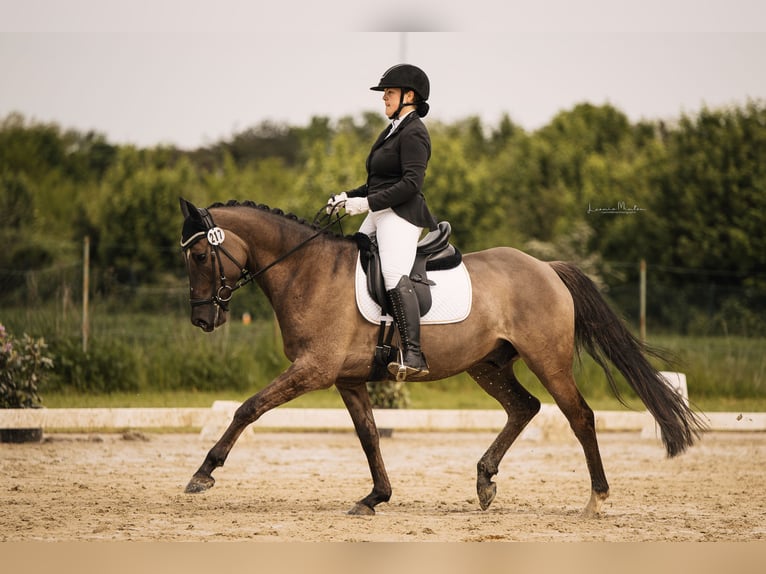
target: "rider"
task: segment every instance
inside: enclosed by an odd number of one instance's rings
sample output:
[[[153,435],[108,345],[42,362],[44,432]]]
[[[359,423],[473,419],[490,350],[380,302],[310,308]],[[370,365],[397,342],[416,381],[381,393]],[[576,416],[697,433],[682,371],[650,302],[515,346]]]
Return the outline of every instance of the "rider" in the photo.
[[[430,81],[424,71],[411,64],[398,64],[385,71],[378,84],[369,89],[382,92],[386,116],[393,121],[377,138],[366,161],[367,181],[358,188],[330,197],[327,207],[334,207],[343,201],[347,214],[352,215],[368,213],[358,231],[368,235],[376,234],[383,276],[393,317],[399,331],[402,349],[401,362],[389,362],[388,369],[398,380],[427,375],[429,370],[420,346],[420,318],[418,300],[409,276],[416,254],[417,243],[423,228],[437,229],[437,222],[427,207],[422,188],[431,151],[430,135],[421,118],[429,112]]]

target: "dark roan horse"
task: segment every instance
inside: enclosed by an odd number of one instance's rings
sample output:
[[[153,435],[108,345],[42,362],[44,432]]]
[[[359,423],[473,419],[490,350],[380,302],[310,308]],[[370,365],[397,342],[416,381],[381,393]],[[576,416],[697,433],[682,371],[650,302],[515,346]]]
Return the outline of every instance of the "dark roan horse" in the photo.
[[[514,248],[498,247],[464,255],[463,261],[471,277],[473,298],[470,314],[460,323],[422,326],[421,344],[431,369],[424,381],[434,381],[467,371],[480,387],[499,402],[508,415],[506,424],[477,464],[477,494],[481,509],[487,509],[497,495],[494,478],[509,447],[540,409],[540,402],[520,384],[513,371],[514,363],[521,359],[541,382],[566,417],[583,450],[591,480],[591,494],[583,515],[597,516],[609,492],[596,435],[594,414],[577,388],[572,370],[576,354],[583,348],[603,368],[615,393],[620,397],[609,363],[617,368],[657,422],[668,457],[678,455],[694,443],[706,426],[646,358],[654,352],[633,336],[586,275],[574,265],[563,262],[543,262]],[[379,446],[379,435],[367,386],[379,328],[364,319],[355,305],[355,270],[359,249],[352,239],[261,205],[231,202],[200,209],[181,198],[184,225],[181,238],[189,275],[192,324],[209,333],[227,321],[228,304],[235,290],[246,282],[255,281],[270,301],[278,321],[290,366],[260,391],[242,403],[219,441],[213,446],[185,489],[190,494],[204,491],[214,486],[213,470],[222,466],[242,431],[268,411],[310,391],[336,386],[349,413],[370,468],[373,485],[371,492],[352,507],[349,514],[374,515],[377,504],[390,500],[391,488]]]

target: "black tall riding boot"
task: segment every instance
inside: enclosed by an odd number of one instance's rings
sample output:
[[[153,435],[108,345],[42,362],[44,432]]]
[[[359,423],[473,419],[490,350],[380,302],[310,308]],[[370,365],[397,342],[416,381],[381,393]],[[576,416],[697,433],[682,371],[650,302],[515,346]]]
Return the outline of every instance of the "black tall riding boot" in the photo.
[[[420,341],[420,310],[416,292],[408,276],[403,276],[394,289],[387,291],[387,295],[391,304],[391,311],[400,335],[401,349],[399,356],[399,362],[390,362],[387,367],[389,372],[396,377],[397,381],[403,381],[410,377],[423,376],[428,374],[429,370],[425,357],[421,352]]]

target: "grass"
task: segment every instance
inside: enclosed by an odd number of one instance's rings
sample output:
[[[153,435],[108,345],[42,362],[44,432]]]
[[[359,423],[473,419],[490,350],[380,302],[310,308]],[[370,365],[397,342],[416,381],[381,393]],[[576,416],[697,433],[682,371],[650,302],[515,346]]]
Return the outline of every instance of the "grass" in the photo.
[[[217,400],[242,402],[250,396],[250,392],[223,390],[219,392],[211,391],[167,391],[86,395],[66,393],[52,393],[44,396],[44,406],[51,408],[152,408],[163,407],[186,408],[208,408]],[[448,380],[431,383],[413,383],[408,387],[411,402],[409,408],[416,409],[500,409],[498,403],[483,391],[467,377],[455,377]],[[766,397],[748,398],[724,397],[695,397],[693,392],[691,398],[696,408],[706,412],[766,412]],[[332,388],[307,394],[286,404],[289,408],[345,408],[337,391]],[[586,392],[586,400],[593,410],[628,410],[611,396],[588,397]],[[533,392],[543,403],[553,403],[551,397],[541,387],[540,392]],[[628,403],[633,410],[643,410],[641,404],[634,400]]]
[[[223,390],[219,392],[211,391],[167,391],[84,395],[69,393],[51,393],[43,396],[43,405],[48,408],[208,408],[216,401],[244,401],[252,394],[248,392]],[[286,406],[300,408],[345,408],[337,390],[332,389],[310,393],[291,402]]]
[[[271,320],[261,319],[248,326],[234,319],[213,334],[206,334],[190,326],[186,309],[182,305],[183,313],[166,312],[153,314],[121,313],[95,308],[91,330],[94,349],[100,345],[112,351],[107,360],[119,352],[132,355],[130,376],[134,377],[135,392],[105,392],[42,389],[43,403],[48,408],[129,407],[209,407],[216,400],[242,401],[264,386],[288,364],[281,353],[279,337]],[[671,366],[655,363],[656,369],[686,372],[691,401],[702,410],[754,412],[766,410],[766,338],[659,336],[651,339],[650,344],[668,349],[678,357],[678,363]],[[443,381],[408,385],[411,409],[496,409],[500,406],[464,374]],[[51,339],[78,332],[77,316],[64,320],[52,309],[4,310],[0,320],[17,333],[26,332]],[[603,373],[589,357],[584,357],[574,372],[581,392],[594,410],[625,410],[612,394]],[[291,402],[286,406],[306,408],[344,408],[335,388],[308,394]],[[522,384],[543,402],[551,402],[550,395],[522,363],[515,369]],[[632,409],[644,410],[623,380],[619,386]],[[106,388],[116,377],[103,374],[100,388]]]

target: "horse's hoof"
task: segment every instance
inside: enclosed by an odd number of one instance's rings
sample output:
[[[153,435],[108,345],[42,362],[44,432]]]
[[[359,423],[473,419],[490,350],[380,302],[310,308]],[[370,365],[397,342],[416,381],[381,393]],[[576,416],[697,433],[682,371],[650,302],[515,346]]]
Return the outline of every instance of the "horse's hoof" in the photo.
[[[607,499],[609,494],[608,492],[598,493],[593,491],[589,501],[582,513],[582,518],[589,519],[599,518],[602,513],[602,508],[603,502]]]
[[[375,510],[367,505],[360,503],[356,503],[354,507],[350,510],[349,510],[347,514],[357,516],[371,516],[375,515]]]
[[[478,487],[477,492],[479,499],[480,506],[482,510],[487,510],[495,498],[497,490],[496,483],[490,481],[487,485]]]
[[[194,494],[204,492],[208,490],[214,486],[215,480],[210,476],[200,476],[194,475],[185,488],[185,493],[189,493]]]

